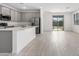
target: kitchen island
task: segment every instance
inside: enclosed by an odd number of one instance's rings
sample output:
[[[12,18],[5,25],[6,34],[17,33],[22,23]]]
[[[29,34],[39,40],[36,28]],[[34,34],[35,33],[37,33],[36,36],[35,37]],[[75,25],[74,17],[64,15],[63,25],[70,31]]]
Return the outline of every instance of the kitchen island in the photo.
[[[36,36],[35,32],[36,26],[28,26],[26,27],[19,27],[5,28],[1,28],[0,31],[0,53],[12,53],[12,55],[16,55],[17,54],[29,43],[33,40]]]

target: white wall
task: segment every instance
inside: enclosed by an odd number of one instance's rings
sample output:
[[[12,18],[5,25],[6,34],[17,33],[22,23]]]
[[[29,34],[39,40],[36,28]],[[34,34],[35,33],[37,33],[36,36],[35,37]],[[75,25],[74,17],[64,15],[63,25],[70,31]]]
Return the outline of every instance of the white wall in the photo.
[[[73,25],[73,31],[77,33],[79,33],[79,25]]]
[[[51,31],[52,29],[52,13],[48,12],[45,12],[44,10],[43,15],[43,31]]]
[[[70,13],[65,13],[64,16],[64,30],[67,31],[72,31],[72,14]]]
[[[72,14],[70,13],[55,13],[57,12],[54,13],[46,11],[43,11],[43,31],[49,31],[53,30],[52,21],[52,16],[55,15],[64,15],[64,30],[67,31],[71,31],[72,29]]]

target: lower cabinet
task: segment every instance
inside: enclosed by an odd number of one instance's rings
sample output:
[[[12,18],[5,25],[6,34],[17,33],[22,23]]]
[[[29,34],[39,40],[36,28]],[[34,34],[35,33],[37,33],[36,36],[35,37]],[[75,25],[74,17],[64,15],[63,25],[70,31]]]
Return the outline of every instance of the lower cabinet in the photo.
[[[23,30],[14,31],[13,34],[13,53],[17,54],[26,46],[36,37],[35,31],[35,27],[31,27],[33,28],[27,28]]]

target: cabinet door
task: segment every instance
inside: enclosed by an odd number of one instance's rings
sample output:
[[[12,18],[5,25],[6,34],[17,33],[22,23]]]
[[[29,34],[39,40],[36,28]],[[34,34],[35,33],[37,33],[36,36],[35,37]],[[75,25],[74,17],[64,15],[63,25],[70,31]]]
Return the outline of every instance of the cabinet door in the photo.
[[[2,7],[2,14],[5,15],[10,15],[10,9],[6,7]]]
[[[20,12],[17,12],[17,21],[21,21],[20,20],[21,15]]]
[[[20,12],[19,12],[12,10],[11,11],[11,20],[14,21],[20,21]]]
[[[15,11],[15,19],[16,21],[20,21],[20,15],[21,17],[20,12]]]
[[[17,11],[15,11],[15,21],[17,21]]]
[[[2,14],[2,6],[0,4],[0,14]]]
[[[15,21],[15,11],[13,10],[11,10],[11,21]]]

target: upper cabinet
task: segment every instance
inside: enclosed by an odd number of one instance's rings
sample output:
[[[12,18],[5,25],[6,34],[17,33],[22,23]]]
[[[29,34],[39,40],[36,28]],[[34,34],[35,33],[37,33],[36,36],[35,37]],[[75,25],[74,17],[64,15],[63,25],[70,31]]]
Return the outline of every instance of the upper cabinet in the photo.
[[[10,9],[6,7],[2,7],[2,15],[10,15]]]
[[[13,10],[11,10],[11,21],[20,21],[20,12]]]
[[[13,9],[0,5],[0,19],[3,21],[12,21],[17,22],[15,21],[20,21],[20,12],[17,11]]]
[[[21,13],[19,12],[17,12],[17,21],[20,21],[21,17]]]
[[[2,6],[0,4],[0,14],[2,14]]]
[[[15,21],[18,21],[17,16],[18,18],[17,13],[19,12],[15,11]]]
[[[4,7],[2,5],[1,10],[2,8],[2,13],[1,20],[4,21],[11,21],[11,15],[10,11],[11,13],[10,8]]]
[[[15,12],[15,19],[16,21],[20,21],[20,12],[16,11]]]
[[[11,21],[15,21],[15,11],[13,10],[11,10]]]

